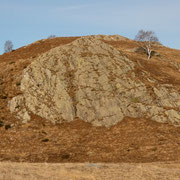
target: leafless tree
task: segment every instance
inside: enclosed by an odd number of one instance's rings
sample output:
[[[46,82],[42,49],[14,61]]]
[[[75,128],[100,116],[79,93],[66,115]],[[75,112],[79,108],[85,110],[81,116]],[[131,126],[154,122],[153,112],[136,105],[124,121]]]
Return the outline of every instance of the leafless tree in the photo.
[[[51,35],[47,38],[50,39],[52,39],[56,37],[55,35]]]
[[[13,50],[13,46],[12,41],[8,40],[7,40],[4,45],[4,52],[11,52]]]
[[[135,40],[138,41],[139,41],[141,47],[144,49],[148,56],[148,61],[151,57],[151,56],[153,45],[154,43],[159,42],[159,41],[155,33],[156,32],[150,31],[148,31],[140,30],[135,37]]]

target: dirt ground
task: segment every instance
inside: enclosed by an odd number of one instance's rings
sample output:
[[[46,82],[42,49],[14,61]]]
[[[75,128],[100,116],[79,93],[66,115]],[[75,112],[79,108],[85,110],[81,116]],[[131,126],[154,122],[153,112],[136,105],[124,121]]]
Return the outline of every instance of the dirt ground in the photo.
[[[90,163],[85,163],[81,164],[79,163],[71,164],[73,163],[59,164],[55,164],[45,163],[41,164],[13,163],[9,163],[0,163],[0,179],[7,180],[22,180],[26,179],[31,180],[40,180],[38,179],[45,180],[158,180],[176,180],[180,179],[180,164],[176,163],[155,163],[135,164],[131,163],[113,164],[105,163],[107,164],[100,163],[96,164]]]

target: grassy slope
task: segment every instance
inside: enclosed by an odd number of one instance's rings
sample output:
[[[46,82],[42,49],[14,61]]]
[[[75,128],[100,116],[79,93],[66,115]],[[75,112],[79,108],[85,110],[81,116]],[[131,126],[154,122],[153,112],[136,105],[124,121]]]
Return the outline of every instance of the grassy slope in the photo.
[[[161,124],[145,119],[132,119],[128,118],[121,122],[116,126],[109,129],[92,127],[90,124],[79,121],[72,122],[72,123],[55,126],[37,116],[33,116],[33,120],[25,125],[21,125],[20,121],[11,115],[7,107],[8,100],[20,93],[19,88],[20,76],[24,69],[39,54],[45,52],[54,47],[68,43],[76,39],[76,37],[58,38],[38,41],[30,45],[9,53],[4,54],[0,56],[0,120],[3,121],[4,125],[13,124],[12,128],[5,130],[5,126],[0,127],[0,136],[2,140],[0,142],[0,160],[5,161],[9,160],[14,161],[37,162],[85,162],[89,161],[96,162],[146,162],[159,161],[180,160],[180,148],[179,144],[180,138],[180,129],[166,124]],[[146,82],[142,72],[147,72],[161,83],[172,83],[176,87],[180,87],[180,74],[177,69],[171,64],[174,62],[180,62],[180,51],[160,46],[154,49],[161,55],[152,57],[151,61],[147,61],[146,55],[140,53],[136,53],[129,51],[133,48],[139,47],[136,41],[127,40],[125,41],[107,41],[105,42],[117,48],[126,56],[135,62],[136,66],[136,74]],[[48,142],[41,141],[48,138]]]

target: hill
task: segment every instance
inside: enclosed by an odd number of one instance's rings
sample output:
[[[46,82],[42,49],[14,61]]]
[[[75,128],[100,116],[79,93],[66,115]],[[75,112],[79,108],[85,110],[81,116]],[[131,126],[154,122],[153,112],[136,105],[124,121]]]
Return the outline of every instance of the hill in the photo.
[[[33,162],[139,162],[170,161],[179,160],[179,148],[180,96],[179,92],[180,88],[180,51],[168,48],[158,44],[154,48],[154,54],[150,61],[148,61],[145,53],[139,50],[139,43],[117,35],[111,36],[106,36],[100,35],[96,36],[59,38],[42,40],[0,56],[0,100],[1,106],[0,117],[1,131],[0,154],[1,160]]]

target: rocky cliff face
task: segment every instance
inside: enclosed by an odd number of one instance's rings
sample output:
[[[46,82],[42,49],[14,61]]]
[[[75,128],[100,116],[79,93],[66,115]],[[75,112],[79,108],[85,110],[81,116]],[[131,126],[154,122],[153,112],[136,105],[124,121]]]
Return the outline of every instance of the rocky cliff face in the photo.
[[[136,118],[145,117],[160,122],[168,122],[176,125],[180,125],[180,97],[179,90],[170,84],[159,84],[149,89],[141,79],[136,76],[134,63],[123,55],[120,51],[105,43],[95,36],[83,37],[76,40],[69,44],[55,48],[37,57],[24,71],[22,78],[20,87],[22,94],[15,97],[10,100],[8,105],[11,112],[24,122],[30,121],[32,113],[49,120],[55,123],[68,122],[72,121],[77,118],[91,123],[96,126],[104,126],[109,127],[119,122],[125,117],[132,117]],[[153,77],[146,75],[148,80],[152,83],[156,81]]]

